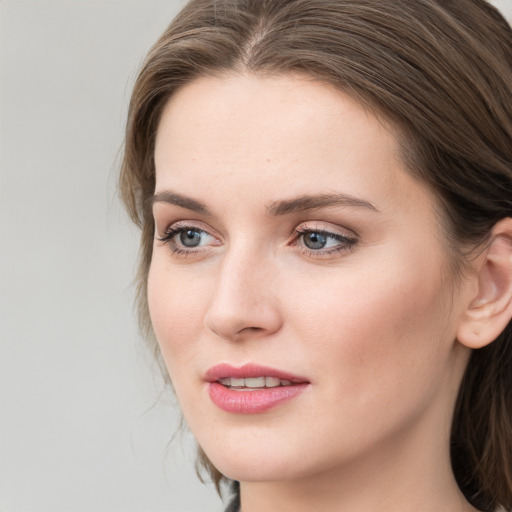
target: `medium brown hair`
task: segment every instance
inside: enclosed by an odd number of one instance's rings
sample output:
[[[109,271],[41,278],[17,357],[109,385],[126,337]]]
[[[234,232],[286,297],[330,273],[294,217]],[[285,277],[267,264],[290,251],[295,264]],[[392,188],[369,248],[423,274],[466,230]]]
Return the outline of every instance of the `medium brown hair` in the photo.
[[[339,88],[367,108],[391,122],[401,135],[403,155],[410,172],[431,188],[440,203],[447,250],[459,271],[466,260],[462,248],[483,243],[495,222],[512,215],[512,30],[496,9],[482,0],[192,0],[181,12],[150,51],[135,84],[128,117],[124,157],[120,179],[121,195],[130,215],[142,229],[141,252],[138,279],[138,300],[141,323],[158,358],[158,351],[150,325],[146,294],[147,274],[151,263],[154,223],[147,199],[153,195],[155,184],[154,149],[156,132],[163,108],[175,91],[198,77],[233,72],[248,72],[263,75],[298,73]],[[452,429],[452,464],[457,481],[469,501],[482,510],[491,511],[499,505],[512,511],[512,324],[491,345],[473,352],[460,388]],[[202,454],[202,461],[217,485],[224,478]]]

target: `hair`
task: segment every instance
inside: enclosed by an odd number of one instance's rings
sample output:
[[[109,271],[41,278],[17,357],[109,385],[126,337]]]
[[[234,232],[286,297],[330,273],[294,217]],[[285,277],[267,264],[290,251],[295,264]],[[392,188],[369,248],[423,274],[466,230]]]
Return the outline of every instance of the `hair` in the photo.
[[[160,357],[150,323],[146,294],[147,275],[151,261],[154,225],[148,199],[154,194],[155,182],[154,152],[155,138],[163,108],[177,90],[199,77],[236,73],[267,75],[298,74],[336,87],[396,128],[407,170],[432,189],[440,207],[445,243],[455,269],[463,268],[469,256],[462,248],[482,246],[497,220],[512,216],[512,30],[498,11],[484,0],[193,0],[188,3],[149,52],[134,87],[129,110],[120,183],[121,196],[133,221],[141,227],[141,254],[137,280],[140,323],[156,356]],[[452,466],[458,483],[469,502],[481,510],[490,511],[499,506],[512,511],[512,323],[491,345],[473,352],[462,381],[454,414],[451,437]],[[225,478],[200,451],[200,465],[208,470],[217,487]]]

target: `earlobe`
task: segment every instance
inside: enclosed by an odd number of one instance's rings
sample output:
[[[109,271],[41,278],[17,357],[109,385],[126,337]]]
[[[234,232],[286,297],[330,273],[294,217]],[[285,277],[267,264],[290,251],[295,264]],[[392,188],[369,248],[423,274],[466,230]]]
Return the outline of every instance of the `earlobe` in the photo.
[[[477,292],[468,305],[463,320],[459,326],[457,336],[458,341],[469,348],[477,349],[487,345],[496,339],[506,327],[512,317],[512,218],[507,218],[498,222],[492,229],[489,243],[478,260],[480,265],[477,274],[478,283]]]

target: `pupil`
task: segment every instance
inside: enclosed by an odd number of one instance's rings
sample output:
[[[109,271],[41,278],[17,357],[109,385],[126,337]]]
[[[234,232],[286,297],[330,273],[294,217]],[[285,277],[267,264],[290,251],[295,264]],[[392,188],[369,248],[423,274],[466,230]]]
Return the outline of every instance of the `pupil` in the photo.
[[[321,249],[325,246],[327,241],[325,236],[320,233],[310,233],[305,236],[304,240],[304,244],[310,249]]]
[[[185,230],[180,233],[180,241],[184,246],[189,247],[196,247],[200,244],[201,238],[200,232],[193,230]]]

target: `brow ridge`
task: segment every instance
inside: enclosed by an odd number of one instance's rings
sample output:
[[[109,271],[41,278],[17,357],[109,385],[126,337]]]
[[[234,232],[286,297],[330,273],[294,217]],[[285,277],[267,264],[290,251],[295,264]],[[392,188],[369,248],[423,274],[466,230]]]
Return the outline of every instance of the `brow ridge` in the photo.
[[[342,193],[336,193],[332,194],[310,195],[304,195],[293,199],[273,202],[267,206],[267,211],[270,216],[278,216],[285,215],[299,211],[304,211],[334,206],[345,206],[366,208],[373,211],[378,212],[377,208],[369,202],[361,198]]]
[[[324,208],[332,206],[345,206],[363,208],[378,212],[377,208],[369,202],[363,199],[350,195],[342,193],[334,193],[332,194],[308,195],[300,196],[292,199],[275,201],[271,202],[266,208],[267,214],[271,216],[281,216],[296,212]],[[179,194],[169,190],[165,190],[154,194],[149,200],[149,206],[152,207],[155,203],[162,202],[185,208],[203,215],[212,216],[212,213],[206,205],[194,199],[184,195]]]
[[[184,195],[178,194],[169,190],[165,190],[155,193],[149,200],[149,206],[152,207],[155,203],[162,202],[181,207],[204,215],[211,216],[212,214],[206,205],[196,200]]]

